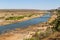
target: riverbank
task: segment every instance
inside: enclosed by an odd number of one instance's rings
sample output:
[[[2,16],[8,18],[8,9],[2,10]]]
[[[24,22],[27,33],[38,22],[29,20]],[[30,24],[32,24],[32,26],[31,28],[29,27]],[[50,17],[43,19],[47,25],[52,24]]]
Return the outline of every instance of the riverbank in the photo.
[[[35,32],[36,32],[40,30],[42,32],[44,32],[45,31],[47,27],[49,27],[48,23],[46,26],[46,23],[42,23],[40,24],[34,25],[27,27],[29,28],[24,28],[22,29],[16,28],[16,30],[11,30],[10,32],[6,33],[5,34],[0,36],[1,37],[0,40],[21,40],[25,39],[33,37],[31,36],[35,34]]]
[[[18,22],[20,22],[28,20],[39,17],[43,16],[45,14],[41,13],[43,14],[35,14],[30,17],[25,17],[21,19],[17,20],[0,20],[0,25],[6,25]]]
[[[48,23],[50,23],[54,21],[57,17],[56,13],[55,15],[54,13],[48,21]]]

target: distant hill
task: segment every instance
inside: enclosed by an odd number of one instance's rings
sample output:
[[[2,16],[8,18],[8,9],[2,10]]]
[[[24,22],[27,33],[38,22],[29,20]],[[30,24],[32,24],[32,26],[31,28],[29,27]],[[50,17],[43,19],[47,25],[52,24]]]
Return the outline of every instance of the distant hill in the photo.
[[[27,12],[30,11],[28,12],[39,11],[44,11],[46,10],[42,10],[32,9],[0,9],[0,13],[1,11],[8,12],[6,11],[13,12]]]
[[[46,10],[42,10],[32,9],[0,9],[0,13],[3,13],[1,12],[6,13],[4,12],[8,13],[12,13],[10,12],[17,13],[46,13],[47,11]]]
[[[14,15],[20,15],[31,14],[37,14],[46,13],[47,11],[46,10],[42,10],[32,9],[0,9],[0,17],[6,16],[7,14],[7,16],[12,15],[16,16]]]

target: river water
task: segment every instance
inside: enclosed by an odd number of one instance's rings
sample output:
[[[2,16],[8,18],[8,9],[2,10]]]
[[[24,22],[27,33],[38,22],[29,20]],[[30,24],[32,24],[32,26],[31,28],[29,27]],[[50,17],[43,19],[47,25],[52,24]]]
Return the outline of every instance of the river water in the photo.
[[[5,32],[9,30],[12,30],[16,28],[27,27],[31,25],[37,24],[43,22],[47,22],[50,17],[51,17],[50,13],[46,13],[44,16],[36,18],[31,19],[26,21],[15,23],[6,25],[0,26],[0,33],[3,33],[5,30]]]

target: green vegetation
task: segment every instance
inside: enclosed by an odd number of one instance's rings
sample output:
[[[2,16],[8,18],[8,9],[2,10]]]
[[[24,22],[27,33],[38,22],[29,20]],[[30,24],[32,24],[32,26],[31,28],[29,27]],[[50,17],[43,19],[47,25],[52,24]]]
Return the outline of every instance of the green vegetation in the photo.
[[[56,16],[58,16],[56,20],[55,27],[56,30],[59,31],[60,31],[60,10],[58,10],[58,15]]]
[[[26,40],[39,40],[39,38],[37,37],[33,37],[28,39],[23,39]]]
[[[34,15],[35,14],[32,14],[28,15],[28,17],[30,17]]]
[[[48,27],[45,32],[40,32],[40,30],[35,33],[35,36],[34,34],[31,38],[27,39],[24,40],[41,40],[48,37],[49,36],[51,35],[48,35],[54,33],[54,31],[52,31],[52,28]]]
[[[4,20],[18,20],[24,18],[24,16],[20,16],[16,17],[15,16],[13,17],[9,17]]]
[[[25,17],[30,17],[34,15],[35,14],[31,14],[29,15],[18,16],[15,16],[6,18],[5,20],[17,20],[21,19]]]
[[[58,16],[56,20],[55,20],[50,24],[54,25],[53,29],[57,31],[60,31],[60,10],[57,10],[57,16]]]

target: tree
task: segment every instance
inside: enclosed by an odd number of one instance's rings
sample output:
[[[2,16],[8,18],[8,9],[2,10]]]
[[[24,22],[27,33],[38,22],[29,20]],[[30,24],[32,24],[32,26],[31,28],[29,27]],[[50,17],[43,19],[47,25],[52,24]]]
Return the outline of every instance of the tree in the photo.
[[[57,18],[55,22],[55,30],[60,31],[60,10],[57,10]]]

